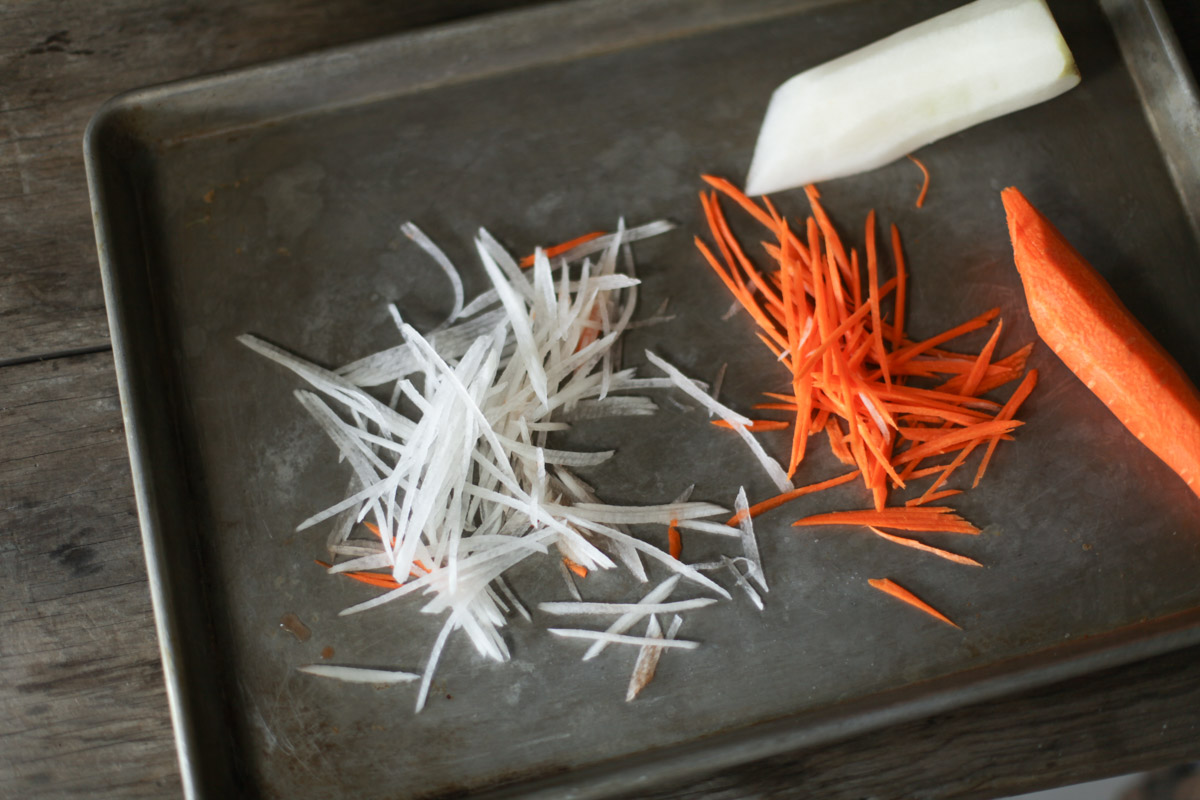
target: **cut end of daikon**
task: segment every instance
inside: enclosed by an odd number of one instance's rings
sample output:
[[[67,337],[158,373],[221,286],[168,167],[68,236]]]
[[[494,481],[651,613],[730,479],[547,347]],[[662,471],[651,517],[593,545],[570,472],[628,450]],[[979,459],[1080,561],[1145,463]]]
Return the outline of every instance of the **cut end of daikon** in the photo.
[[[1077,85],[1081,79],[1071,53],[1044,0],[977,0],[797,75],[778,87],[770,100],[744,188],[749,195],[760,195],[863,172],[885,165],[932,142],[983,122],[1051,99]]]

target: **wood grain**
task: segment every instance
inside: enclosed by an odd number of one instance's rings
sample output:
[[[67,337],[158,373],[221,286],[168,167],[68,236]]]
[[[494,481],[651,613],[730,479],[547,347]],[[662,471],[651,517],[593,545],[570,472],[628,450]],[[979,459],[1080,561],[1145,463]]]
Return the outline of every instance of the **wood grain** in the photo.
[[[0,364],[106,346],[109,340],[94,243],[81,146],[85,125],[103,102],[119,92],[161,82],[269,60],[488,11],[522,5],[529,0],[467,0],[463,2],[364,0],[219,0],[215,2],[153,2],[130,0],[107,2],[0,2]]]
[[[786,797],[806,797],[839,800],[868,797],[877,800],[962,800],[1012,795],[1167,766],[1200,757],[1200,648],[1194,648],[1057,684],[1013,698],[976,705],[803,752],[752,763],[691,784],[636,795],[644,800],[679,800],[686,797],[708,800],[763,800]]]
[[[175,753],[147,585],[111,355],[97,354],[0,369],[0,598],[0,797],[34,797],[42,794],[123,797],[159,797],[179,793]]]

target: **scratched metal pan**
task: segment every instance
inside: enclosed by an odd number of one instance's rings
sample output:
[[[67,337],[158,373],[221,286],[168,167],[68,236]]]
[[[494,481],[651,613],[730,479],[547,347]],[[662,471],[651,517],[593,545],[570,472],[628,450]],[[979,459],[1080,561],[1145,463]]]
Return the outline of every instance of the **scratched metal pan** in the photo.
[[[413,323],[430,326],[449,308],[450,293],[430,263],[397,232],[400,221],[415,220],[461,264],[472,292],[484,286],[469,241],[481,224],[518,251],[594,229],[670,216],[680,230],[637,246],[646,316],[669,297],[674,321],[633,331],[624,352],[635,366],[650,346],[702,379],[729,362],[723,398],[744,410],[781,374],[742,316],[722,320],[730,300],[693,251],[700,172],[743,177],[770,91],[793,73],[956,5],[955,0],[823,2],[654,0],[586,2],[541,7],[128,94],[109,103],[91,125],[86,144],[93,208],[150,579],[184,778],[190,796],[425,798],[478,790],[538,797],[603,797],[830,740],[1200,641],[1200,503],[1039,343],[1030,362],[1042,375],[1015,440],[999,450],[986,481],[955,505],[984,532],[951,543],[987,567],[960,567],[848,529],[798,532],[787,524],[802,513],[863,506],[857,489],[828,493],[762,519],[758,534],[772,587],[762,614],[741,598],[689,616],[684,631],[701,649],[663,657],[655,682],[632,704],[623,700],[634,653],[616,650],[582,664],[579,648],[545,635],[546,618],[509,626],[512,663],[484,663],[464,640],[451,639],[426,710],[413,716],[414,688],[342,685],[296,673],[297,665],[322,661],[420,670],[438,627],[405,603],[342,619],[336,613],[375,590],[321,573],[324,531],[294,532],[297,522],[341,497],[349,473],[291,395],[299,380],[234,342],[247,331],[333,366],[397,341],[385,304],[395,300]],[[1149,0],[1051,1],[1085,79],[1064,96],[922,149],[934,180],[924,209],[913,208],[920,175],[908,161],[823,186],[828,208],[853,242],[870,206],[903,231],[912,272],[910,329],[925,336],[996,305],[1004,311],[1004,353],[1035,339],[1010,255],[998,190],[1016,184],[1065,230],[1194,379],[1200,375],[1200,292],[1195,93],[1158,6]],[[608,502],[663,502],[694,482],[696,498],[729,505],[740,483],[757,499],[772,489],[745,451],[678,398],[660,394],[661,415],[575,430],[573,443],[616,447],[616,458],[586,475]],[[874,577],[894,577],[956,618],[960,632],[870,590]],[[511,579],[526,604],[565,597],[557,571],[532,565]],[[592,597],[635,597],[639,588],[615,576],[591,575],[583,588]],[[831,476],[839,466],[815,452],[800,478]],[[685,555],[703,561],[719,544],[696,536]],[[280,626],[292,614],[312,632],[305,642]],[[791,214],[805,210],[800,192],[775,198]]]

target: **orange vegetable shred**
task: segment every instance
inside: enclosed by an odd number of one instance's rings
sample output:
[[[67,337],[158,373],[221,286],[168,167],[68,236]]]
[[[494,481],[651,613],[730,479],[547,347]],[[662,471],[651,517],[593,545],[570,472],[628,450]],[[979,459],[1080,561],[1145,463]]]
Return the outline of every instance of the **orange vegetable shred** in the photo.
[[[833,455],[852,470],[835,478],[814,482],[749,507],[750,517],[765,513],[801,496],[855,482],[871,497],[870,508],[811,515],[795,522],[794,526],[838,525],[863,526],[890,541],[976,567],[979,562],[880,529],[976,535],[981,530],[946,507],[928,504],[959,495],[971,486],[946,486],[975,451],[982,453],[974,484],[979,483],[999,442],[1014,439],[1022,423],[1015,414],[1036,383],[1036,371],[1025,372],[1032,343],[1001,354],[1003,330],[996,307],[931,335],[920,335],[906,311],[911,276],[898,227],[890,225],[881,244],[875,211],[866,214],[863,253],[843,242],[815,187],[806,187],[808,214],[792,221],[767,199],[753,200],[724,178],[703,176],[708,187],[699,196],[712,243],[695,238],[700,255],[752,321],[757,335],[782,367],[783,375],[770,375],[759,410],[785,412],[787,420],[755,420],[751,430],[791,430],[787,472],[793,478],[809,452],[812,435],[824,432]],[[726,215],[726,204],[761,225],[762,246],[752,249],[739,242]],[[987,341],[975,351],[945,349],[955,340],[994,324]],[[889,580],[870,584],[954,624]],[[1018,385],[1007,401],[998,402],[984,395],[1016,381]],[[924,177],[917,205],[923,206],[931,180],[926,166],[910,156]],[[908,500],[890,502],[892,492],[913,490]],[[787,390],[776,388],[786,379]]]
[[[916,208],[922,208],[927,195],[930,183],[930,174],[928,168],[920,160],[910,154],[908,157],[920,170],[923,176],[923,183],[918,197],[916,203]]]
[[[668,549],[669,555],[677,560],[680,559],[682,552],[682,539],[679,531],[677,527],[679,520],[672,520],[668,528]]]
[[[889,579],[872,579],[868,581],[871,586],[904,602],[956,628],[961,628],[959,626],[939,611],[923,601],[903,587]]]
[[[701,192],[700,201],[715,248],[696,238],[700,254],[757,326],[757,333],[790,376],[790,393],[766,393],[772,401],[757,407],[789,412],[791,420],[755,420],[751,430],[792,429],[788,474],[794,476],[805,456],[812,434],[825,431],[833,455],[855,470],[845,481],[859,479],[871,496],[876,513],[887,510],[905,520],[903,508],[888,510],[888,493],[924,476],[936,478],[917,506],[946,495],[942,485],[981,443],[991,450],[1021,425],[1010,409],[980,395],[1022,378],[1031,345],[996,358],[1002,328],[998,321],[987,343],[975,353],[946,351],[944,344],[996,321],[1000,309],[991,309],[929,338],[911,339],[905,310],[909,278],[898,228],[889,226],[890,260],[877,244],[875,211],[867,215],[864,258],[842,241],[814,186],[806,189],[810,215],[791,223],[766,199],[756,203],[724,178],[703,176],[712,190]],[[723,197],[765,227],[767,263],[756,263],[733,233],[722,206]],[[752,507],[751,516],[818,489],[803,488]],[[937,471],[921,472],[922,461],[949,458]],[[917,385],[913,381],[936,380],[943,376],[941,385]],[[888,259],[895,274],[885,279]]]
[[[544,253],[547,258],[553,258],[563,254],[572,249],[602,236],[603,232],[595,231],[559,244],[544,249]],[[520,265],[523,268],[529,268],[533,266],[535,261],[535,255],[531,254],[521,258]]]

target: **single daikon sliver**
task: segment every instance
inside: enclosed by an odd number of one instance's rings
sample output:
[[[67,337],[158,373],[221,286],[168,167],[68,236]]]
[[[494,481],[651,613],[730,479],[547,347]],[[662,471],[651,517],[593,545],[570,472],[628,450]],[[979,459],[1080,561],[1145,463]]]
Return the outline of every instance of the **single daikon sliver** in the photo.
[[[1081,78],[1072,56],[1044,0],[978,0],[898,32],[879,41],[794,76],[776,89],[768,106],[746,182],[746,193],[760,195],[878,168],[922,146],[980,123],[1055,97],[1078,84]]]

